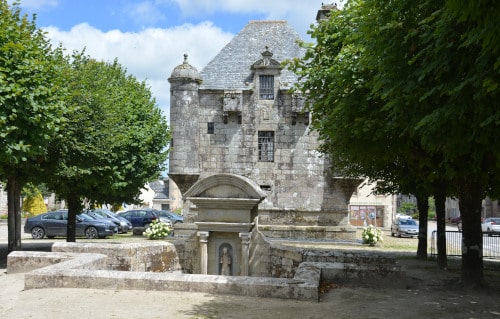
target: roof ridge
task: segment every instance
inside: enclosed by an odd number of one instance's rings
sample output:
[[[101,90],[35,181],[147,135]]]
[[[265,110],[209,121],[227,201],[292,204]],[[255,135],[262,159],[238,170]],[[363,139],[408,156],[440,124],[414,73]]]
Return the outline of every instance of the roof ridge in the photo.
[[[249,24],[252,23],[286,23],[289,21],[285,20],[251,20],[250,19]]]

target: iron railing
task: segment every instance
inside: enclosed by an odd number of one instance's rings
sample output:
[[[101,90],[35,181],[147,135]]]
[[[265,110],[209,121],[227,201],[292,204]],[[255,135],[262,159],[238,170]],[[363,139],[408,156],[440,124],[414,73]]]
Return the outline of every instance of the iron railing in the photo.
[[[483,258],[500,259],[500,236],[492,236],[492,234],[487,233],[483,233]],[[450,231],[446,230],[446,250],[447,256],[462,256],[462,232],[458,231]],[[431,257],[437,256],[437,231],[433,231],[431,237]]]

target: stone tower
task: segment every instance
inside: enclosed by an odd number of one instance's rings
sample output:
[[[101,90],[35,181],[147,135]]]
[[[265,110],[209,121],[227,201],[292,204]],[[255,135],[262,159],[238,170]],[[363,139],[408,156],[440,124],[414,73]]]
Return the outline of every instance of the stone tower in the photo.
[[[200,171],[198,159],[199,143],[198,134],[195,133],[198,129],[198,120],[199,98],[198,90],[201,83],[201,78],[196,68],[190,65],[187,60],[187,54],[185,54],[183,63],[174,68],[169,78],[171,99],[170,106],[170,110],[172,137],[171,146],[174,151],[170,153],[169,160],[169,175],[183,193],[198,179]]]

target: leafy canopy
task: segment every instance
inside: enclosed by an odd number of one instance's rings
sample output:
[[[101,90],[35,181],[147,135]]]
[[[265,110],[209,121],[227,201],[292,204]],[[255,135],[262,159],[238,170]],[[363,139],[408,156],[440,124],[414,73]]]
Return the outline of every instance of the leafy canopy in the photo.
[[[91,201],[114,203],[129,202],[137,197],[142,186],[162,170],[167,156],[167,144],[170,138],[169,128],[147,86],[126,73],[125,69],[116,61],[110,63],[97,61],[78,53],[74,53],[69,71],[68,88],[70,95],[68,103],[71,111],[68,116],[69,120],[62,131],[61,137],[53,141],[50,148],[52,162],[56,164],[51,185],[61,194],[75,193]]]
[[[53,49],[42,31],[36,27],[35,20],[30,21],[27,16],[22,16],[19,8],[15,3],[11,9],[6,0],[0,0],[0,140],[0,174],[5,176],[31,167],[46,155],[46,149],[50,140],[59,133],[59,128],[64,120],[65,111],[64,98],[66,93],[61,74],[64,68],[65,61],[61,47]]]

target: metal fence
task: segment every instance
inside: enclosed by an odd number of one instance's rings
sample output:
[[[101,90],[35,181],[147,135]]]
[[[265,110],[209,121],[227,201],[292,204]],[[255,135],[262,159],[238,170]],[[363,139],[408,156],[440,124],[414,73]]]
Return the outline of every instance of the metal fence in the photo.
[[[491,234],[485,233],[483,235],[483,258],[500,259],[500,236],[491,236]],[[456,231],[446,231],[446,248],[447,256],[462,256],[462,232]],[[437,256],[437,231],[433,231],[431,237],[431,257]]]

